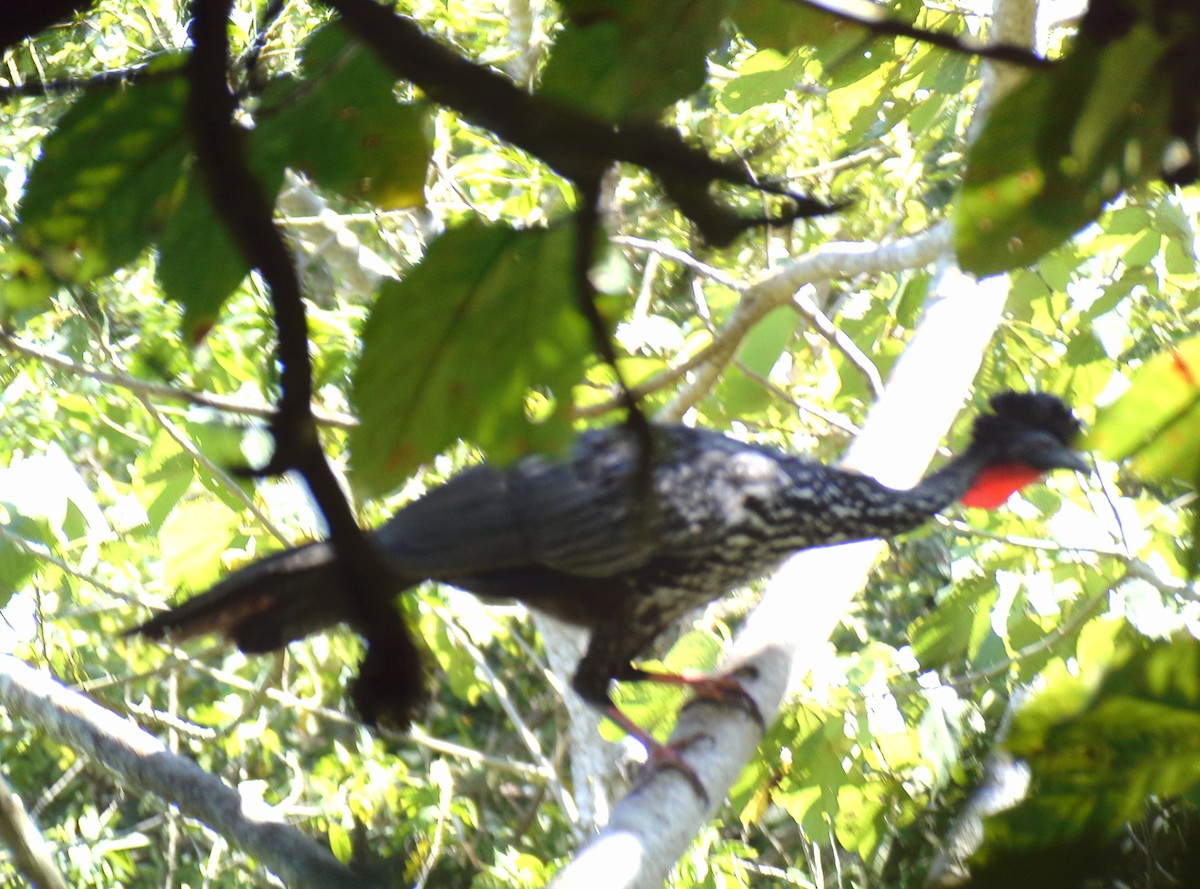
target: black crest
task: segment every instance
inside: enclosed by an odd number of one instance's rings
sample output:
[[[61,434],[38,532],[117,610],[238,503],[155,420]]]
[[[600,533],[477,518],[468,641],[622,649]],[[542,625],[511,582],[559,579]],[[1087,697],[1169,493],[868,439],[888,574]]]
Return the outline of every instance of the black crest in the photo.
[[[994,395],[990,400],[991,412],[981,414],[974,423],[973,432],[976,441],[996,440],[1011,434],[1016,430],[1038,430],[1048,432],[1065,446],[1070,446],[1080,432],[1081,424],[1064,402],[1054,395],[1039,393],[1007,391]]]

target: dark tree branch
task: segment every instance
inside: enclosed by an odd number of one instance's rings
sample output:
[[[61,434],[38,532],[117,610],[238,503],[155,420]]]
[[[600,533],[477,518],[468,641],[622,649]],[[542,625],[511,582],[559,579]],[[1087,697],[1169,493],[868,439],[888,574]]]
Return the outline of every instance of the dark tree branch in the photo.
[[[800,3],[843,20],[860,25],[877,35],[904,37],[959,53],[1034,69],[1050,69],[1055,63],[1021,46],[1012,44],[980,44],[949,34],[923,29],[889,17],[884,10],[867,3],[856,3],[852,6],[817,0],[794,0]]]
[[[126,68],[104,71],[87,77],[65,78],[43,81],[29,81],[19,84],[0,86],[0,101],[16,97],[35,97],[67,94],[95,88],[116,88],[136,81],[157,78],[162,79],[179,76],[178,69],[152,69],[144,63]]]
[[[269,291],[278,337],[281,394],[278,412],[271,422],[275,451],[263,473],[280,473],[294,468],[303,476],[329,525],[331,540],[346,569],[345,587],[353,623],[366,639],[369,646],[354,693],[361,714],[371,722],[381,718],[396,724],[407,724],[424,691],[417,647],[393,604],[390,571],[363,534],[333,472],[321,449],[311,408],[311,368],[305,308],[291,256],[273,221],[271,202],[248,166],[245,153],[246,132],[233,123],[236,101],[227,81],[229,53],[227,26],[232,0],[195,0],[191,33],[194,49],[189,65],[190,92],[187,109],[197,160],[214,209],[249,264],[259,272]]]
[[[35,35],[57,23],[72,17],[93,5],[94,0],[7,0],[0,16],[0,52],[27,38]]]
[[[561,103],[522,91],[500,74],[469,61],[424,33],[415,23],[370,0],[324,0],[341,15],[348,27],[398,76],[420,87],[432,100],[453,109],[472,122],[536,156],[577,185],[598,181],[613,162],[626,161],[654,172],[673,201],[696,224],[707,241],[718,246],[726,245],[748,228],[762,224],[779,224],[832,211],[837,207],[777,187],[765,187],[753,181],[740,164],[712,158],[702,150],[688,145],[677,131],[651,122],[609,123]],[[792,204],[788,210],[769,218],[747,218],[712,198],[708,188],[718,181],[783,195]]]

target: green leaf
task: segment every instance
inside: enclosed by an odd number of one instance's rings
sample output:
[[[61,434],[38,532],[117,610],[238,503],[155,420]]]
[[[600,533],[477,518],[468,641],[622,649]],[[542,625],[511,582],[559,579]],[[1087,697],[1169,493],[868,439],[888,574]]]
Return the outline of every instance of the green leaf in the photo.
[[[738,364],[732,365],[722,378],[716,394],[716,401],[723,415],[731,417],[743,417],[751,415],[765,408],[776,397],[760,381],[768,376],[795,333],[798,322],[796,310],[789,306],[783,306],[773,310],[761,319],[747,335],[738,351],[737,358]]]
[[[400,104],[395,97],[395,78],[369,50],[350,40],[340,26],[329,25],[312,36],[305,47],[302,80],[277,84],[265,98],[264,121],[256,138],[277,142],[285,154],[288,166],[307,172],[316,182],[349,198],[366,200],[383,209],[404,209],[424,205],[424,189],[431,149],[426,133],[429,110],[427,103]]]
[[[159,256],[157,276],[167,298],[180,304],[185,312],[183,328],[201,338],[213,324],[223,303],[249,272],[249,265],[233,242],[225,226],[215,215],[198,172],[194,171],[188,179],[181,203],[167,224],[158,242]]]
[[[571,435],[564,411],[570,388],[580,377],[591,343],[589,328],[575,307],[572,268],[575,235],[569,227],[520,231],[471,223],[445,233],[431,245],[423,260],[401,281],[386,281],[363,334],[363,354],[355,377],[353,399],[362,424],[350,434],[355,481],[374,493],[396,486],[420,465],[459,439],[471,440],[501,462],[533,447],[560,447]],[[554,398],[550,418],[536,425],[527,419],[528,395],[535,388]]]
[[[193,167],[187,181],[179,206],[168,222],[158,242],[159,249],[158,278],[168,298],[182,305],[185,311],[183,328],[195,340],[201,339],[216,320],[220,307],[250,271],[249,264],[231,238],[224,223],[214,214],[201,173]],[[288,162],[288,145],[270,127],[259,127],[252,132],[248,141],[248,162],[269,202],[273,203],[282,185],[284,169]]]
[[[1140,812],[1148,796],[1170,797],[1192,790],[1200,779],[1200,761],[1194,753],[1200,746],[1200,642],[1190,636],[1155,645],[1129,639],[1126,631],[1115,641],[1108,632],[1105,652],[1090,657],[1081,650],[1079,657],[1085,668],[1083,677],[1069,675],[1065,668],[1016,715],[1007,749],[1031,767],[1033,794],[1013,809],[987,821],[984,860],[995,850],[1027,849],[1069,843],[1083,837],[1100,841],[1112,837]],[[1121,630],[1121,622],[1108,620],[1111,629]]]
[[[932,669],[952,662],[972,651],[978,651],[984,640],[991,633],[990,612],[998,597],[997,589],[992,585],[982,593],[961,585],[933,610],[912,622],[907,634],[911,642],[913,653],[924,669]]]
[[[1066,60],[1051,73],[1032,75],[997,104],[969,154],[956,225],[956,247],[962,268],[982,276],[1030,264],[1098,217],[1106,201],[1155,172],[1167,140],[1170,93],[1156,67],[1167,43],[1146,25],[1137,25],[1119,39],[1103,44],[1082,36]]]
[[[55,537],[48,523],[23,514],[10,503],[0,499],[0,557],[0,607],[4,606],[15,592],[20,590],[28,579],[40,567],[41,561],[30,547],[23,546],[16,541],[27,541],[32,545],[50,546]]]
[[[1132,375],[1129,389],[1114,403],[1101,411],[1084,445],[1100,451],[1105,458],[1116,461],[1131,460],[1133,471],[1142,478],[1161,481],[1194,481],[1200,474],[1200,336],[1171,345],[1148,361]]]
[[[764,50],[747,59],[741,67],[739,76],[727,82],[720,92],[721,104],[732,113],[742,113],[760,105],[783,100],[801,81],[805,67],[805,60],[798,55],[785,57],[773,50]]]
[[[541,79],[540,94],[562,100],[609,120],[656,115],[669,104],[694,92],[704,84],[707,54],[718,41],[725,3],[720,0],[663,0],[657,3],[639,3],[626,0],[588,0],[582,3],[569,0],[564,5],[570,20],[557,39]]]
[[[84,94],[59,122],[57,128],[44,140],[42,155],[32,167],[21,206],[17,237],[24,247],[39,258],[53,277],[61,281],[86,282],[131,262],[161,230],[175,204],[187,143],[183,132],[182,111],[187,89],[183,77],[147,78],[121,90],[99,89]]]
[[[237,514],[222,504],[207,500],[191,500],[183,503],[176,508],[164,523],[160,535],[164,577],[164,586],[170,589],[181,588],[191,590],[202,589],[216,579],[221,570],[221,556],[229,544],[236,526]]]
[[[177,450],[146,476],[143,483],[136,488],[137,497],[145,510],[150,527],[157,534],[179,502],[189,489],[194,478],[195,464],[191,456],[181,450]]]
[[[826,12],[802,4],[778,0],[734,0],[729,5],[729,17],[734,20],[740,31],[758,48],[789,52],[798,46],[817,47],[826,58],[838,55],[862,39],[867,32],[864,27],[844,21]]]

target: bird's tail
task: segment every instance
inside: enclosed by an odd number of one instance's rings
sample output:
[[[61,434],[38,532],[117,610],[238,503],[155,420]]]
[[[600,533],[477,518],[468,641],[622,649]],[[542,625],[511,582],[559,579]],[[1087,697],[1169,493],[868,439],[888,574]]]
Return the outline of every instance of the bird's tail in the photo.
[[[347,620],[351,599],[343,589],[344,573],[329,543],[315,543],[284,551],[252,563],[222,580],[210,589],[128,631],[127,635],[138,634],[157,639],[165,637],[179,640],[210,633],[218,634],[233,642],[244,652],[257,653],[275,650],[292,641]]]

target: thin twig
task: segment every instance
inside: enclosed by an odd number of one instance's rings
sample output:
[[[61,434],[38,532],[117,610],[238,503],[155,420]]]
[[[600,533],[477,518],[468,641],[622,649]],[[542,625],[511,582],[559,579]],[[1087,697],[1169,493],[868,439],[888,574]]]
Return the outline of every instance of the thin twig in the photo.
[[[863,375],[872,396],[876,401],[883,391],[883,381],[877,368],[868,356],[860,350],[851,338],[836,326],[807,293],[799,290],[793,299],[793,304],[802,315],[810,322],[814,329],[841,353]]]
[[[736,291],[742,291],[747,286],[745,282],[736,278],[721,270],[702,262],[690,254],[669,244],[631,236],[618,235],[611,238],[612,243],[621,244],[670,259],[696,272],[701,275]]]
[[[155,398],[186,402],[198,406],[207,407],[227,413],[270,419],[274,417],[276,410],[272,405],[252,403],[213,393],[183,389],[174,386],[137,379],[125,373],[107,371],[92,365],[75,361],[65,356],[28,343],[0,330],[0,346],[45,364],[83,378],[91,379],[132,392]],[[314,406],[313,414],[317,423],[324,426],[348,430],[358,426],[358,419],[348,414],[330,411]]]
[[[1012,44],[980,44],[946,33],[926,30],[892,18],[882,8],[864,0],[839,0],[835,3],[818,0],[798,0],[798,2],[841,19],[861,25],[875,34],[903,37],[959,53],[1038,70],[1047,70],[1055,64],[1022,46]]]

